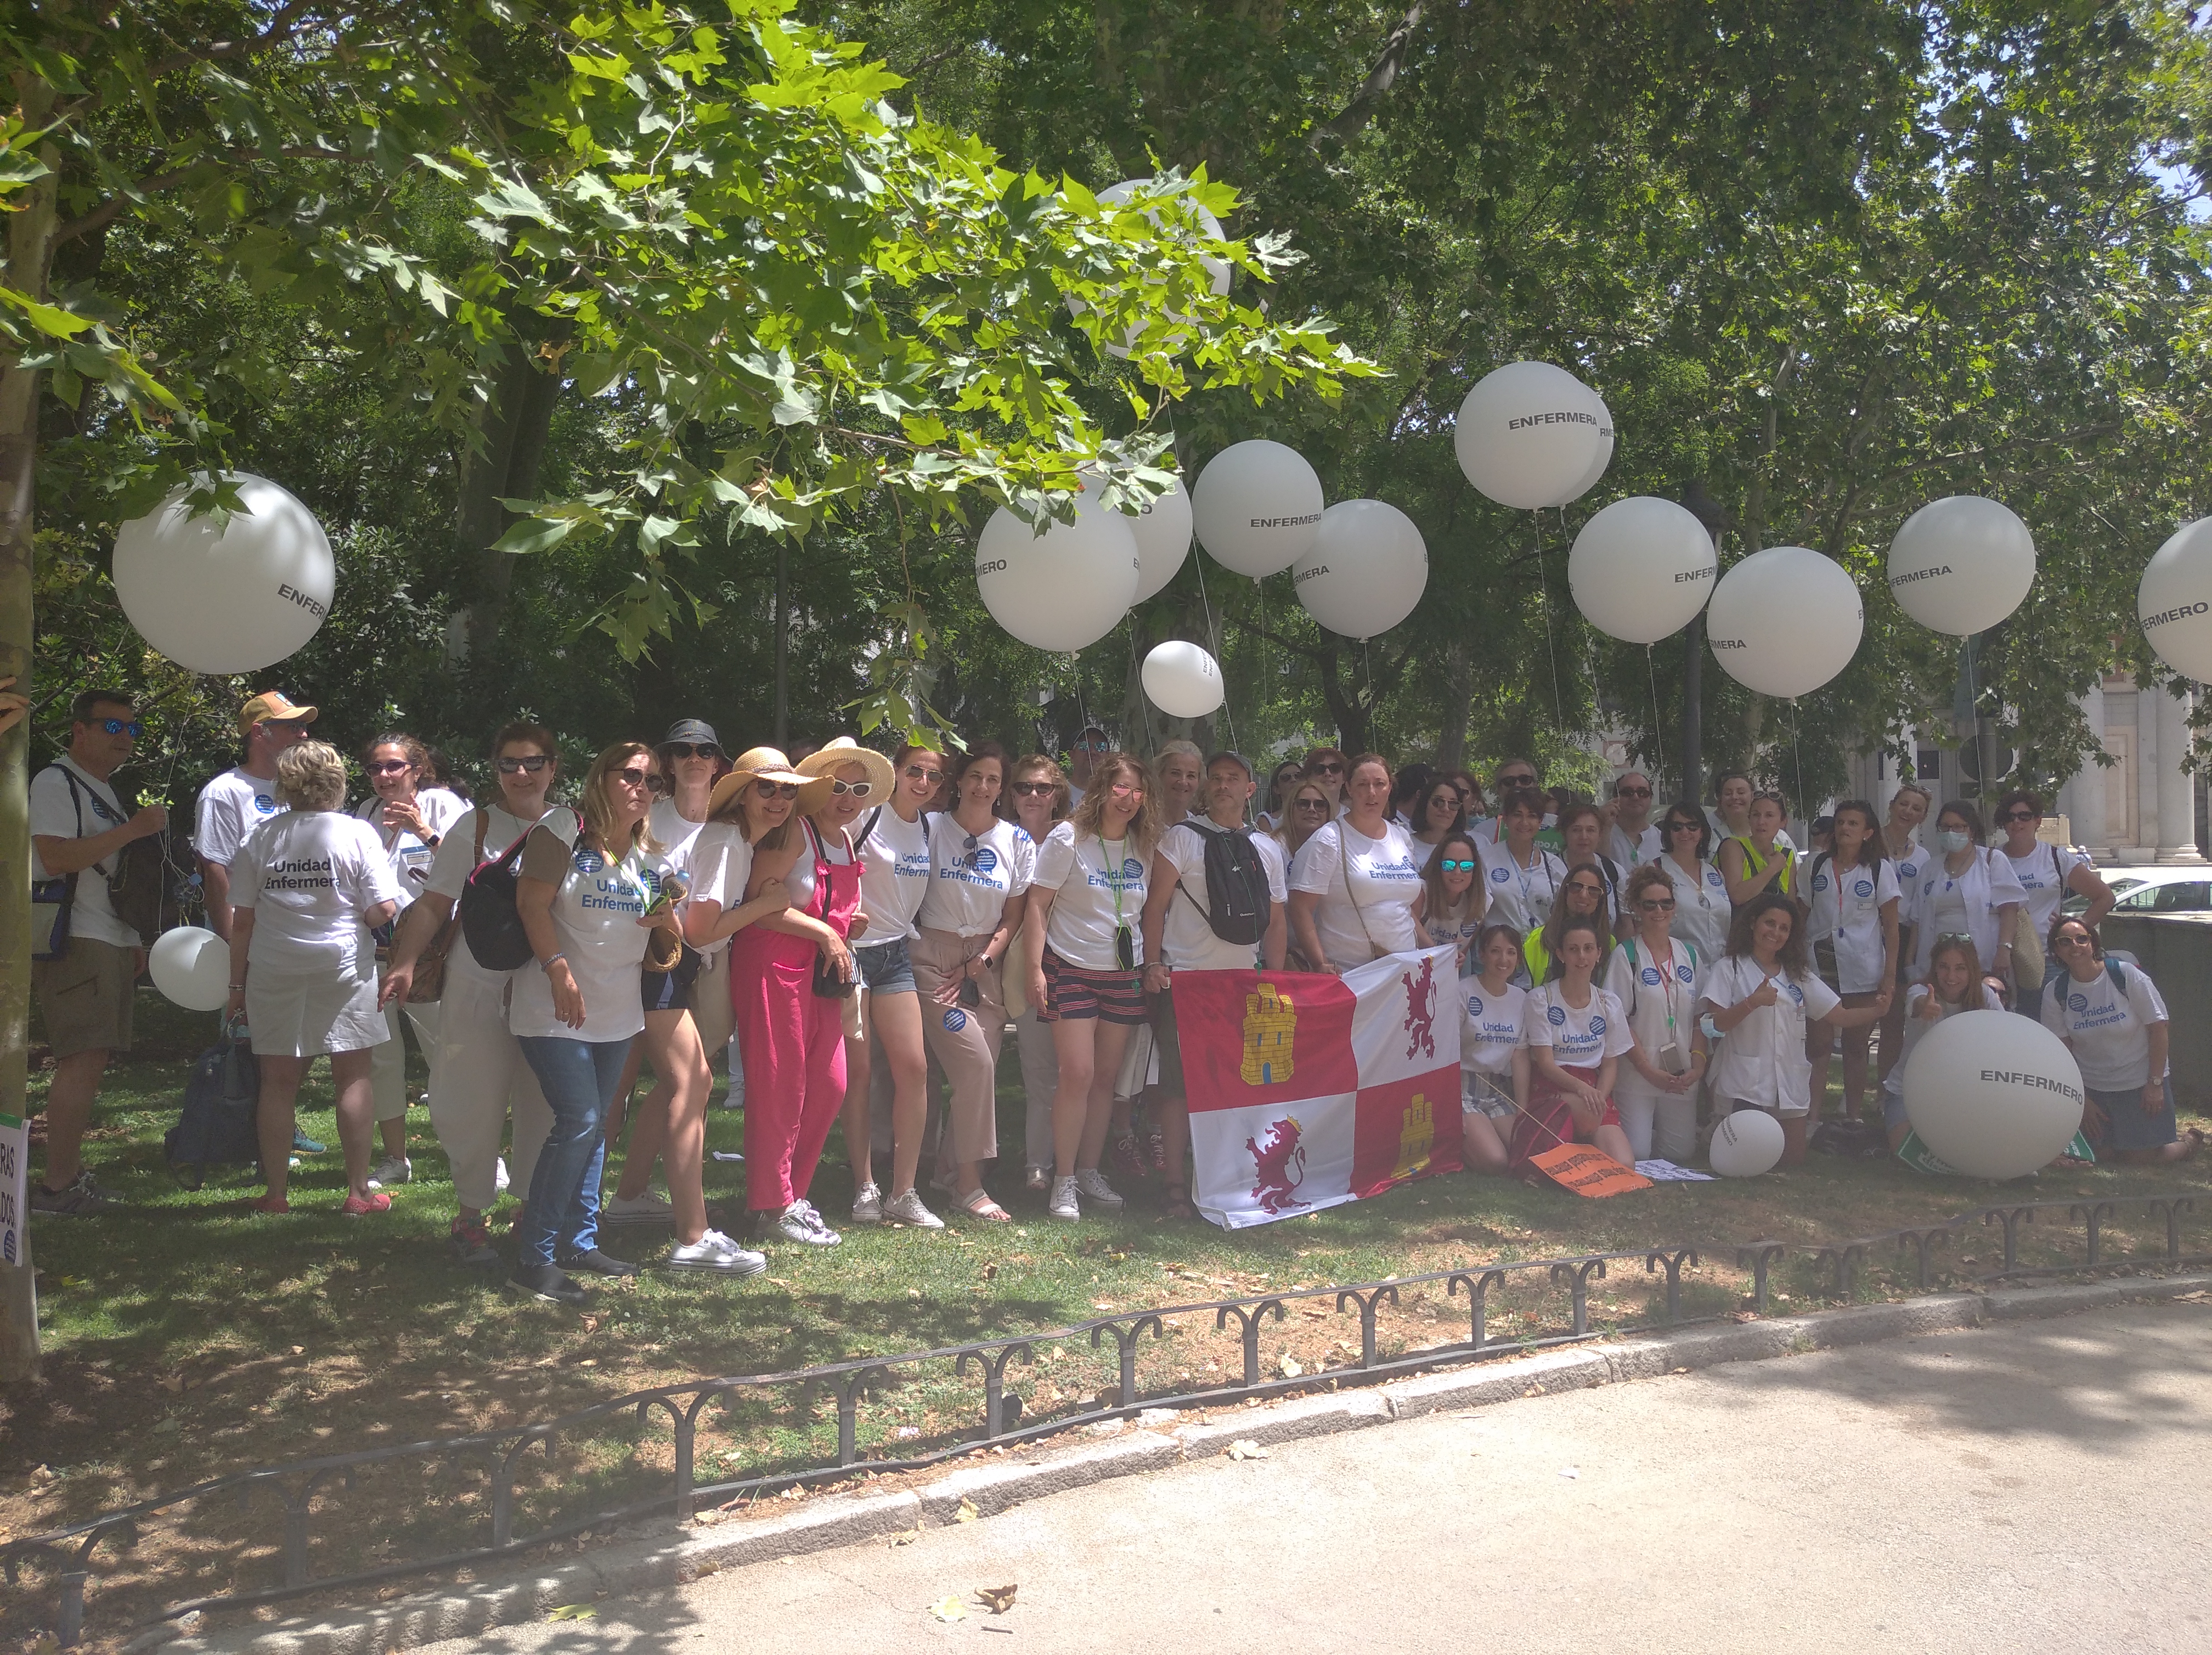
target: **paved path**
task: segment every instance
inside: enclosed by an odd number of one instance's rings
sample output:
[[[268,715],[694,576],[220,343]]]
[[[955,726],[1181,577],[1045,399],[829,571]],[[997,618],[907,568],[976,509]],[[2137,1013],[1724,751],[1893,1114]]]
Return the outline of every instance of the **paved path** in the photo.
[[[602,1603],[597,1620],[505,1629],[436,1648],[593,1655],[697,1648],[814,1655],[957,1646],[1135,1655],[1352,1651],[1770,1652],[2203,1652],[2212,1646],[2212,1304],[2182,1302],[2012,1324],[1539,1398],[1274,1448],[1264,1462],[1211,1461],[1088,1488],[894,1548],[882,1542],[725,1573],[658,1599]],[[985,1632],[975,1587],[1019,1584],[1007,1637]],[[972,1619],[940,1625],[927,1609],[951,1592],[965,1597]]]

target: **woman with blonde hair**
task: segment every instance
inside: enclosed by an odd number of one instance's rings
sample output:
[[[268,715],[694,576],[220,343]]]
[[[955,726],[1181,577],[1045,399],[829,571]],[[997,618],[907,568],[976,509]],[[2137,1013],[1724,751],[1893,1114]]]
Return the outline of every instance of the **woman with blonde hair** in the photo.
[[[1091,784],[1069,818],[1054,828],[1039,850],[1027,910],[1030,941],[1030,995],[1053,1027],[1060,1075],[1054,1110],[1055,1170],[1048,1209],[1058,1220],[1079,1220],[1081,1196],[1115,1213],[1125,1204],[1097,1170],[1112,1117],[1113,1089],[1131,1028],[1149,1022],[1141,983],[1141,945],[1138,927],[1146,896],[1146,871],[1163,828],[1146,765],[1128,755],[1115,753],[1094,767]]]
[[[1334,806],[1326,789],[1315,781],[1301,781],[1293,790],[1283,816],[1272,832],[1283,848],[1286,863],[1295,859],[1297,852],[1316,831],[1334,818]]]
[[[246,1016],[260,1068],[257,1129],[267,1190],[252,1208],[270,1214],[289,1212],[287,1186],[297,1090],[313,1056],[329,1056],[349,1185],[342,1211],[353,1216],[388,1210],[391,1198],[368,1183],[373,1118],[372,1050],[392,1036],[380,1007],[372,929],[393,919],[402,895],[384,843],[369,824],[344,814],[346,771],[337,752],[326,743],[308,740],[285,750],[276,759],[276,796],[288,811],[265,819],[246,837],[232,863],[229,1019]]]
[[[1025,1101],[1025,1184],[1032,1192],[1048,1192],[1055,1159],[1053,1130],[1053,1109],[1059,1073],[1053,1027],[1040,1018],[1041,1007],[1028,998],[1032,937],[1018,927],[1010,940],[1008,962],[1002,977],[1008,1013],[1015,1026]],[[1070,789],[1060,766],[1048,755],[1035,752],[1014,762],[1009,788],[1016,824],[1035,845],[1041,845],[1071,808]]]
[[[636,1266],[605,1254],[597,1244],[600,1176],[605,1152],[604,1118],[620,1083],[630,1045],[645,1025],[641,976],[649,944],[669,960],[681,949],[677,916],[661,890],[658,848],[648,830],[650,806],[665,785],[653,750],[641,742],[623,742],[603,750],[585,775],[577,808],[582,824],[572,844],[542,821],[523,843],[515,903],[537,964],[517,970],[512,981],[508,1021],[550,1105],[555,1123],[536,1164],[517,1232],[519,1260],[509,1286],[536,1298],[580,1303],[584,1292],[567,1271],[622,1277],[636,1274]],[[756,1272],[764,1263],[755,1256],[738,1264],[738,1274]]]

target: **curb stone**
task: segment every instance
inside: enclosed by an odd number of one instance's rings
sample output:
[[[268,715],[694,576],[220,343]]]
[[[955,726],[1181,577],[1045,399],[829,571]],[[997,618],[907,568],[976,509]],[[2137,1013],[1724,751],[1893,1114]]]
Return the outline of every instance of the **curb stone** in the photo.
[[[1130,1428],[1059,1453],[957,1469],[918,1493],[832,1495],[805,1509],[726,1530],[695,1529],[606,1546],[591,1559],[413,1596],[376,1609],[310,1622],[173,1637],[159,1628],[131,1640],[130,1649],[173,1655],[379,1655],[533,1620],[560,1605],[674,1585],[726,1569],[953,1523],[963,1500],[985,1517],[1051,1494],[1221,1453],[1236,1439],[1272,1445],[1545,1394],[2028,1317],[2057,1316],[2143,1299],[2171,1299],[2212,1287],[2212,1274],[1941,1295],[1716,1327],[1709,1325],[1492,1360],[1396,1382],[1243,1409],[1171,1433]]]

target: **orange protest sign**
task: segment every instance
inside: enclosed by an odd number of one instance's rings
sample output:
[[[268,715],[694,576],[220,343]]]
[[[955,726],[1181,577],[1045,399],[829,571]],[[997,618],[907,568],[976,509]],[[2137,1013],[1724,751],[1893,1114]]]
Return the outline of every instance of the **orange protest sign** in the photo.
[[[1604,1198],[1628,1191],[1652,1187],[1652,1181],[1592,1147],[1570,1143],[1529,1156],[1529,1161],[1562,1187],[1585,1198]]]

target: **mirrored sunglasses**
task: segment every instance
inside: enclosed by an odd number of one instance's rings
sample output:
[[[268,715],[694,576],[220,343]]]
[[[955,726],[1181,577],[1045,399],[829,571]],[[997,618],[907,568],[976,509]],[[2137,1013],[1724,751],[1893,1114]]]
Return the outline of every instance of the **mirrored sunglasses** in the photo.
[[[96,720],[99,727],[110,736],[126,734],[135,740],[143,735],[145,727],[143,721],[135,719],[127,721],[111,717]]]
[[[1444,859],[1438,865],[1441,871],[1447,873],[1474,873],[1477,868],[1478,863],[1473,860]]]

